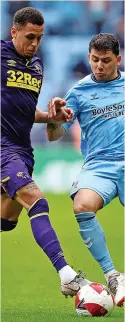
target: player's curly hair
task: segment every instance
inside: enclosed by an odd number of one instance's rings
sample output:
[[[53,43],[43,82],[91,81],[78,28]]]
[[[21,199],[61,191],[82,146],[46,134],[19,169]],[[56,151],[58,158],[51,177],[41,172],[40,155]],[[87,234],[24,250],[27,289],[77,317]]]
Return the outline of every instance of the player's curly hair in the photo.
[[[117,56],[119,55],[120,47],[119,41],[118,40],[113,34],[107,33],[100,33],[93,37],[89,44],[89,53],[91,53],[92,48],[99,51],[105,51],[110,50]]]
[[[26,7],[24,8],[23,8],[17,11],[14,16],[13,21],[13,25],[19,25],[23,26],[27,24],[28,23],[32,23],[34,26],[34,24],[38,25],[42,25],[44,22],[44,18],[42,14],[37,10],[34,8],[30,7]]]

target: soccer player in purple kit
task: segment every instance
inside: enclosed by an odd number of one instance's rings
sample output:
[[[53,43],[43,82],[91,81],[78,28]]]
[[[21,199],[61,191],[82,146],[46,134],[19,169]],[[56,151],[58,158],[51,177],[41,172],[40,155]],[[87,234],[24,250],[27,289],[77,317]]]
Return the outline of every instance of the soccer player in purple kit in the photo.
[[[26,7],[16,12],[13,21],[13,25],[11,31],[12,41],[2,41],[1,64],[2,64],[1,71],[2,88],[1,93],[2,102],[1,103],[1,110],[2,114],[1,119],[1,181],[2,188],[1,205],[1,231],[9,231],[15,228],[18,222],[18,218],[21,212],[23,207],[26,209],[30,220],[32,232],[37,243],[43,250],[49,258],[59,275],[61,280],[61,290],[64,295],[74,296],[82,286],[86,284],[86,280],[79,274],[79,275],[68,265],[64,257],[61,247],[54,230],[51,225],[49,218],[49,207],[44,195],[39,189],[32,178],[33,164],[34,166],[33,150],[31,146],[30,135],[31,129],[34,122],[45,123],[52,121],[48,119],[48,113],[39,111],[36,107],[38,98],[42,84],[43,72],[43,66],[41,60],[36,56],[36,52],[39,46],[44,33],[44,19],[41,13],[35,9],[30,7]],[[72,109],[62,108],[58,111],[56,120],[68,121],[72,119]],[[62,107],[64,103],[62,99]]]

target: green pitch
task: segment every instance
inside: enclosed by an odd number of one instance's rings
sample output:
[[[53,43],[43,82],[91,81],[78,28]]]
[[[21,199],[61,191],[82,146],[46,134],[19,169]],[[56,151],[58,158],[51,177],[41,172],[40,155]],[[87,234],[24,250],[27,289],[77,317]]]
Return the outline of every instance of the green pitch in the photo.
[[[65,299],[60,292],[60,280],[54,269],[46,256],[36,244],[31,233],[29,221],[25,212],[23,212],[20,219],[18,226],[14,231],[6,233],[2,233],[2,263],[1,267],[2,273],[2,322],[64,322],[93,321],[99,321],[99,318],[85,318],[77,316],[74,309],[74,299]],[[64,250],[64,253],[69,263],[76,269],[81,269],[87,273],[88,279],[99,282],[105,283],[103,275],[99,267],[90,255],[88,251],[85,247],[79,235],[77,225],[72,210],[72,203],[68,195],[58,196],[48,195],[48,199],[50,204],[50,215],[52,224],[56,231]],[[123,236],[124,232],[123,209],[117,200],[115,200],[97,215],[105,231],[108,245],[114,262],[119,271],[123,271]],[[116,308],[110,317],[100,318],[102,322],[110,321],[111,322],[123,322],[123,309]]]

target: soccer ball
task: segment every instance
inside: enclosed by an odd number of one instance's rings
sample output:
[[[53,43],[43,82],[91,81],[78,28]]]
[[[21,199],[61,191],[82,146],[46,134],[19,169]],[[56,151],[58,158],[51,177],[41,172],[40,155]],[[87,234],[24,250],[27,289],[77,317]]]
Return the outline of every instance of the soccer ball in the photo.
[[[82,287],[78,292],[75,299],[75,308],[78,315],[85,316],[108,316],[112,311],[114,307],[114,300],[113,296],[110,291],[107,287],[103,285],[98,283],[90,282],[90,283]]]

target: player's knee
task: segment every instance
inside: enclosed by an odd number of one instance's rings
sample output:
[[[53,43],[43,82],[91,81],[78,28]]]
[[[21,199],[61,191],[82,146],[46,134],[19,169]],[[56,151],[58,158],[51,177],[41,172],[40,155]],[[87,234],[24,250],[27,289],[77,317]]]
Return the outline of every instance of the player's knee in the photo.
[[[76,196],[76,198],[74,198],[74,204],[73,209],[74,207],[74,213],[77,214],[85,212],[94,212],[96,213],[101,207],[102,209],[102,203],[96,201],[95,199],[86,197],[80,198]]]
[[[96,207],[92,204],[87,202],[83,202],[79,203],[77,201],[75,202],[74,200],[74,208],[73,206],[74,210],[74,213],[77,214],[91,211],[94,212],[96,212]]]
[[[35,216],[42,214],[40,215],[45,215],[49,213],[49,207],[48,203],[46,199],[41,198],[41,199],[36,200],[33,204],[29,209],[28,211],[28,215],[30,218],[34,218],[32,217]]]
[[[36,203],[37,200],[45,198],[44,194],[40,190],[34,182],[32,182],[20,188],[16,193],[16,199],[23,207],[27,209],[31,208],[34,203]]]
[[[75,214],[86,212],[96,212],[103,207],[103,199],[94,191],[87,189],[80,189],[76,194],[74,200],[74,210]]]
[[[9,231],[13,230],[16,226],[18,222],[19,221],[11,221],[7,219],[3,218],[1,218],[1,231]]]

